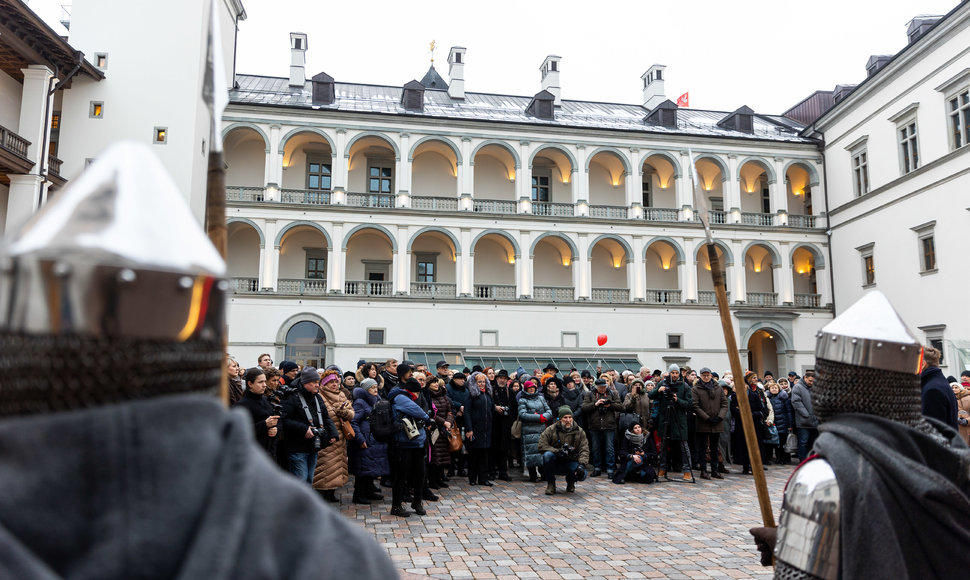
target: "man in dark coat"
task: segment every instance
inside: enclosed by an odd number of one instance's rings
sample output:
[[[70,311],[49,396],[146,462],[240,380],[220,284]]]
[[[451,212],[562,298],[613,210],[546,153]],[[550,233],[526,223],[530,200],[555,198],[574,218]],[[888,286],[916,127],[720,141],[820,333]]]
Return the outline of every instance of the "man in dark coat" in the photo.
[[[511,426],[518,414],[517,401],[509,384],[509,376],[507,370],[503,369],[496,374],[493,390],[494,408],[493,418],[492,439],[489,462],[491,475],[496,475],[501,481],[511,481],[508,471],[509,452],[512,445],[511,432]]]
[[[466,375],[463,373],[455,373],[447,384],[446,391],[450,400],[456,423],[460,428],[464,428],[465,412],[469,397],[468,388],[466,384]],[[466,476],[465,466],[467,462],[467,456],[460,451],[453,454],[452,464],[447,473],[447,477],[451,477],[455,475],[456,469],[459,476]]]
[[[493,399],[489,392],[488,378],[483,372],[473,372],[468,390],[469,400],[464,415],[466,446],[469,453],[469,465],[468,476],[470,485],[479,485],[490,486],[494,485],[488,478],[488,455],[492,440],[494,404]]]
[[[724,419],[728,410],[728,402],[723,390],[713,378],[712,371],[707,367],[701,368],[699,381],[692,389],[693,407],[696,418],[696,449],[699,459],[702,479],[723,479],[719,469],[718,452],[718,445],[721,433],[724,427]],[[711,464],[711,471],[709,475],[706,469],[708,449],[710,454]]]
[[[920,377],[921,389],[922,412],[924,416],[936,419],[956,429],[958,428],[957,415],[957,402],[951,387],[939,367],[941,355],[940,351],[932,347],[925,347]]]
[[[308,366],[301,373],[294,383],[298,391],[284,400],[283,407],[283,429],[286,435],[285,442],[285,449],[289,459],[289,470],[297,477],[311,483],[315,468],[319,449],[315,447],[315,440],[318,436],[321,448],[334,443],[338,436],[336,428],[328,413],[326,405],[318,393],[320,386],[320,375],[314,367]],[[313,429],[325,429],[325,434],[316,435]]]
[[[589,458],[589,448],[584,431],[574,423],[572,413],[569,407],[564,405],[558,411],[559,420],[546,428],[540,436],[538,448],[543,458],[543,474],[547,481],[546,495],[554,495],[556,491],[555,475],[565,475],[567,483],[566,491],[570,493],[575,492],[575,481],[584,481],[586,474],[584,467]]]
[[[603,471],[607,472],[608,477],[613,478],[615,459],[614,434],[616,427],[616,411],[620,410],[621,404],[615,390],[608,389],[606,379],[599,378],[595,380],[595,389],[586,394],[582,408],[584,415],[587,419],[587,426],[590,431],[592,442],[591,448],[592,452],[593,477],[599,476]],[[602,452],[605,445],[605,453]]]
[[[679,442],[682,457],[683,477],[684,481],[694,481],[691,472],[691,461],[688,440],[687,412],[693,407],[692,395],[684,380],[680,375],[680,367],[676,364],[671,364],[668,369],[668,377],[655,385],[648,395],[651,400],[658,402],[657,430],[665,440],[667,444],[660,451],[660,470],[657,476],[666,477],[668,452]]]

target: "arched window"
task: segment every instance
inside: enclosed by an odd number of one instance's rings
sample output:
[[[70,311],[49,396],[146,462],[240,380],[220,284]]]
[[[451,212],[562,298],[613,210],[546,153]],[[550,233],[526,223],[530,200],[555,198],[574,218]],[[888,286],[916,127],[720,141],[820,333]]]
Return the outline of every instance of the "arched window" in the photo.
[[[303,366],[313,366],[317,368],[325,367],[325,351],[326,335],[322,328],[314,322],[306,321],[301,321],[292,326],[286,334],[285,359],[293,361]]]

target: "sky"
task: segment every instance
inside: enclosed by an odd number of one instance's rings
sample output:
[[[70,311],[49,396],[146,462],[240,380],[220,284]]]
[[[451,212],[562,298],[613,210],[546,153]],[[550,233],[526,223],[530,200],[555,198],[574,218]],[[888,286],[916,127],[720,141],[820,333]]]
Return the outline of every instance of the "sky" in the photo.
[[[958,4],[958,0],[833,1],[797,2],[773,0],[659,2],[648,0],[554,1],[505,0],[439,2],[387,0],[348,1],[304,0],[242,0],[248,17],[239,24],[236,73],[288,77],[290,31],[308,34],[307,78],[324,70],[338,81],[399,86],[423,76],[430,65],[429,43],[436,41],[435,68],[447,80],[449,47],[466,47],[465,91],[531,96],[540,90],[540,65],[548,54],[561,56],[561,98],[638,104],[642,102],[642,75],[653,63],[666,65],[666,96],[672,100],[689,91],[690,107],[727,111],[746,105],[764,114],[780,114],[816,90],[832,90],[836,84],[855,84],[866,78],[865,64],[872,54],[894,54],[906,45],[906,24],[917,14],[945,14]],[[64,29],[56,23],[60,4],[70,0],[31,0],[30,5],[62,33]]]

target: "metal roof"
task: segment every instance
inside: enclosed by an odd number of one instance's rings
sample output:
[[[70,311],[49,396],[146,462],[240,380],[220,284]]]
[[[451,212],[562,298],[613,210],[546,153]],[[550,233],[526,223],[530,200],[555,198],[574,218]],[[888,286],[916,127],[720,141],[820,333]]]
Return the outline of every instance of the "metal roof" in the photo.
[[[432,65],[420,82],[425,88],[432,89],[438,89],[447,90],[448,84],[440,75]]]
[[[425,107],[420,113],[406,110],[401,103],[403,87],[335,82],[335,103],[327,105],[313,105],[312,100],[312,86],[309,82],[302,88],[288,86],[289,79],[251,75],[236,75],[237,88],[230,91],[230,104],[256,105],[441,118],[540,125],[709,136],[802,143],[815,142],[798,135],[805,126],[781,116],[755,114],[753,118],[754,133],[746,133],[718,127],[717,123],[731,113],[687,108],[678,109],[676,129],[644,123],[644,118],[649,111],[640,105],[569,100],[563,99],[561,107],[556,107],[554,120],[540,119],[527,114],[526,109],[533,97],[466,92],[464,100],[452,99],[445,90],[424,90]]]

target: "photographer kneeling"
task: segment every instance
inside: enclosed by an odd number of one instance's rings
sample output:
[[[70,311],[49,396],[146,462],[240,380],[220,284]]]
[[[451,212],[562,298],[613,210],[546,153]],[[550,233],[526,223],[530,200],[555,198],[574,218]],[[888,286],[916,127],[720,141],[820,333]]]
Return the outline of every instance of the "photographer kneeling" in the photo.
[[[574,423],[571,409],[567,406],[563,406],[558,409],[559,420],[544,430],[539,439],[538,450],[542,454],[543,466],[543,473],[547,481],[546,495],[552,495],[556,493],[555,475],[565,475],[567,483],[566,492],[575,492],[575,481],[583,481],[586,477],[585,465],[589,459],[589,446],[584,431]]]
[[[337,430],[327,411],[327,407],[318,393],[320,386],[320,375],[314,367],[307,366],[293,383],[297,388],[296,393],[283,399],[283,430],[286,436],[285,441],[289,470],[295,476],[311,484],[317,460],[317,451],[337,441]]]

